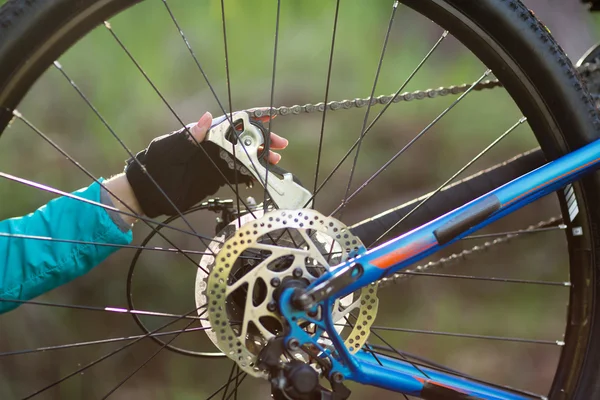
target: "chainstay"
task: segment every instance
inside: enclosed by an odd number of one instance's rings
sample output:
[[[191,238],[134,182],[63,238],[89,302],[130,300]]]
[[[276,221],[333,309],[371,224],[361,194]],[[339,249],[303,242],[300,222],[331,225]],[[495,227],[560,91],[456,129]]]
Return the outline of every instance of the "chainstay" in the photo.
[[[562,218],[557,216],[530,226],[516,233],[510,233],[479,245],[476,245],[471,248],[434,261],[431,261],[426,264],[407,269],[397,273],[389,277],[386,277],[376,282],[380,288],[406,281],[417,276],[421,273],[425,274],[433,272],[438,272],[444,268],[458,262],[469,260],[487,251],[492,248],[502,244],[506,244],[516,237],[526,235],[528,232],[544,228],[555,226],[562,224]]]
[[[420,90],[409,92],[387,95],[382,95],[375,97],[358,98],[351,100],[331,101],[326,104],[322,102],[312,104],[272,107],[271,116],[285,116],[319,112],[343,110],[366,107],[369,103],[373,106],[378,105],[385,105],[391,102],[395,103],[436,98],[445,96],[462,94],[471,88],[472,84],[463,84],[456,86],[456,85],[434,89]],[[586,63],[577,68],[578,73],[585,80],[592,78],[600,78],[600,63]],[[487,80],[475,85],[472,90],[480,91],[502,87],[502,84],[498,79]],[[269,115],[269,107],[250,110],[246,110],[251,116],[257,118]]]

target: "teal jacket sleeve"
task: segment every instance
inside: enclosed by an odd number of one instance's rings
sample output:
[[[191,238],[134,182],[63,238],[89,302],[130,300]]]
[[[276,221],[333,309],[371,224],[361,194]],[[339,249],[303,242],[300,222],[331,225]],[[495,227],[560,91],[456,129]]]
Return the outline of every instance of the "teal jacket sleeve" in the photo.
[[[68,282],[86,273],[120,248],[116,247],[28,239],[0,236],[0,299],[28,300]],[[67,197],[61,197],[51,201],[34,212],[26,216],[0,221],[0,233],[17,234],[90,242],[116,244],[129,244],[132,240],[132,231],[122,232],[113,221],[104,208]],[[80,197],[100,203],[101,185],[96,183],[73,193]],[[16,307],[19,303],[0,301],[0,314]]]

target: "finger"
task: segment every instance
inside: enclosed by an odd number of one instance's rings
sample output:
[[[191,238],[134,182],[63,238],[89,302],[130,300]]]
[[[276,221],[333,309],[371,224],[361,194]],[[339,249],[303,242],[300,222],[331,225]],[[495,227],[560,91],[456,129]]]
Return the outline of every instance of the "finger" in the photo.
[[[288,140],[274,133],[271,133],[270,138],[270,148],[277,150],[281,150],[286,148],[288,146],[289,142]]]
[[[211,126],[212,120],[212,116],[210,112],[206,112],[194,126],[190,130],[194,139],[198,142],[202,142],[205,138],[206,134]]]
[[[276,164],[281,160],[282,156],[275,152],[271,151],[270,150],[268,159],[271,164]]]

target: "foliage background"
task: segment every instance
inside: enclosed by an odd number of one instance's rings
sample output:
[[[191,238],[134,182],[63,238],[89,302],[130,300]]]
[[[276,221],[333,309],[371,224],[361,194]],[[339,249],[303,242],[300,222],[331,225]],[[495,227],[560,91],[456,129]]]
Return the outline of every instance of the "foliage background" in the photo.
[[[421,277],[406,285],[382,292],[378,325],[559,340],[563,331],[567,290],[535,286],[455,281]],[[498,90],[472,94],[350,203],[342,221],[351,224],[434,189],[520,117],[508,94]],[[132,151],[142,149],[153,137],[178,128],[177,122],[104,28],[99,26],[59,60],[61,64]],[[160,1],[148,0],[109,21],[116,32],[184,121],[194,121],[207,109],[217,116],[222,114]],[[551,382],[560,349],[556,347],[385,332],[381,335],[398,347],[486,379],[526,389],[545,391]],[[122,170],[125,152],[54,67],[49,69],[37,82],[18,110],[96,175],[108,177]],[[283,2],[275,99],[277,106],[323,101],[334,1],[304,0],[300,2]],[[276,2],[271,0],[225,0],[234,110],[269,104]],[[127,315],[50,308],[28,305],[0,317],[0,352],[138,334],[140,330]],[[330,99],[368,97],[392,2],[342,0]],[[114,393],[113,398],[203,399],[220,386],[232,365],[226,360],[191,358],[165,351]],[[538,279],[568,280],[563,238],[556,233],[516,241],[508,250],[494,251],[447,272]],[[89,184],[89,179],[21,123],[15,122],[3,135],[0,150],[0,170],[69,191]],[[118,347],[120,343],[0,358],[0,399],[20,398]],[[354,189],[455,99],[447,97],[392,106],[363,144],[353,185]],[[161,253],[142,255],[134,287],[138,309],[183,313],[192,308],[195,272],[181,257]],[[227,98],[219,1],[169,0],[171,6],[225,107]],[[434,24],[401,6],[394,25],[376,94],[393,93],[443,31]],[[122,250],[84,277],[39,298],[44,301],[95,306],[126,307],[125,276],[134,251]],[[159,348],[152,342],[142,342],[46,392],[38,398],[99,399]],[[576,0],[527,0],[528,4],[543,20],[575,61],[598,39],[597,17],[587,14]],[[457,41],[449,37],[408,87],[409,91],[475,81],[486,68]],[[312,185],[321,116],[276,118],[272,129],[291,140],[281,165]],[[327,114],[321,180],[358,136],[365,109]],[[0,219],[24,214],[48,201],[53,196],[3,180],[0,184]],[[470,170],[470,174],[535,146],[531,133],[523,126]],[[548,198],[493,229],[520,228],[556,212],[555,198]],[[317,200],[317,210],[330,213],[342,199],[348,176],[348,164]],[[246,380],[241,399],[267,399],[267,384]],[[200,232],[212,236],[215,214],[201,211],[190,218]],[[176,343],[189,348],[213,350],[202,333],[179,338]],[[184,249],[203,249],[199,243],[187,236],[169,234]],[[399,397],[383,391],[356,387],[357,398],[375,394],[382,399]],[[143,226],[135,227],[135,244],[149,232]],[[164,320],[147,319],[148,325],[157,326]],[[232,195],[224,189],[219,195],[224,198]],[[166,245],[154,238],[151,245]]]

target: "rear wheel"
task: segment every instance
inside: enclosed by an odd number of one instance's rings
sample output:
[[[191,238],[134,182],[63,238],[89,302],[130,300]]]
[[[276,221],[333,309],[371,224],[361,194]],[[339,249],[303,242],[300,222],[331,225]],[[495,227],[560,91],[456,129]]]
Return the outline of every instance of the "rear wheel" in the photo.
[[[226,4],[223,9],[215,2],[215,10],[204,4],[192,6],[189,2],[143,2],[102,26],[102,22],[127,9],[138,1],[106,0],[86,3],[76,0],[10,1],[0,10],[0,132],[2,132],[1,172],[22,169],[21,173],[59,186],[62,176],[33,172],[18,163],[15,155],[27,150],[40,168],[43,161],[56,163],[46,155],[46,147],[32,148],[18,136],[27,135],[26,126],[19,123],[39,120],[54,129],[88,132],[86,141],[74,146],[67,142],[65,150],[82,151],[80,146],[113,147],[99,140],[105,128],[93,121],[63,122],[85,110],[85,101],[60,115],[60,125],[41,114],[36,94],[43,90],[59,93],[58,79],[66,77],[80,85],[74,95],[88,95],[84,100],[101,101],[103,109],[113,110],[115,95],[102,95],[101,80],[79,82],[77,74],[86,77],[89,72],[104,73],[100,65],[105,62],[106,74],[130,72],[127,79],[140,98],[123,98],[126,103],[143,102],[155,90],[148,84],[152,76],[162,74],[158,64],[177,65],[192,77],[223,76],[202,81],[194,90],[210,88],[202,99],[214,101],[211,92],[220,99],[216,109],[223,114],[231,108],[231,93],[245,93],[235,99],[235,109],[274,103],[270,91],[281,71],[292,70],[286,103],[314,102],[356,96],[357,92],[376,95],[380,93],[399,93],[381,98],[378,105],[366,100],[335,102],[328,106],[283,107],[278,109],[280,117],[273,122],[274,130],[289,136],[311,154],[317,153],[315,174],[314,161],[307,163],[304,154],[292,155],[287,168],[301,177],[315,194],[316,209],[349,223],[354,234],[368,246],[410,229],[538,166],[598,138],[598,122],[593,105],[569,60],[554,41],[547,29],[518,1],[481,0],[473,3],[459,0],[404,0],[398,9],[393,2],[382,2],[361,10],[357,5],[323,5],[315,1],[318,19],[302,6],[281,4],[282,14],[270,8],[261,11],[258,5]],[[596,208],[589,205],[599,204],[597,175],[588,177],[558,194],[559,207],[549,199],[502,223],[491,235],[470,240],[484,241],[472,249],[469,241],[464,241],[453,249],[459,255],[414,268],[393,280],[412,283],[404,289],[405,297],[380,292],[381,303],[378,325],[371,328],[371,345],[377,350],[389,354],[388,343],[408,352],[429,340],[419,336],[418,342],[396,337],[385,339],[381,336],[393,329],[396,332],[428,333],[428,337],[462,333],[458,309],[469,303],[493,309],[496,301],[479,292],[488,285],[501,285],[492,278],[504,275],[496,270],[523,258],[544,263],[562,253],[571,268],[522,268],[532,275],[515,271],[510,283],[534,288],[519,294],[522,304],[514,310],[530,308],[510,321],[538,318],[539,329],[524,323],[525,328],[517,331],[521,335],[546,332],[544,338],[534,338],[528,344],[500,345],[490,358],[502,360],[502,351],[515,357],[514,364],[523,365],[522,352],[553,366],[552,372],[518,371],[514,377],[490,368],[479,377],[550,395],[551,398],[590,399],[600,395],[595,387],[600,367],[600,344],[591,339],[599,335],[595,307],[598,263],[595,244],[598,240]],[[150,336],[164,348],[201,356],[221,356],[220,352],[203,332],[175,336],[175,341],[158,335],[160,325],[174,316],[183,316],[192,305],[191,289],[179,296],[180,288],[189,287],[189,275],[165,273],[165,265],[189,263],[182,255],[171,255],[169,261],[159,256],[164,245],[152,243],[168,229],[172,248],[192,250],[186,253],[195,263],[205,248],[197,249],[199,242],[193,235],[174,235],[169,229],[152,228],[151,235],[139,249],[130,271],[128,298],[131,309],[170,311],[172,315],[134,315],[145,332],[139,339]],[[24,397],[34,392],[60,396],[60,386],[54,384],[66,376],[86,370],[72,365],[58,376],[51,374],[47,380],[36,382],[23,378],[27,361],[18,361],[15,369],[7,355],[23,346],[32,346],[16,336],[23,327],[18,320],[25,317],[23,309],[2,317],[8,320],[0,330],[10,339],[10,349],[0,354],[3,376],[14,377],[4,397]],[[482,350],[472,341],[501,336],[501,342],[520,342],[488,330],[493,323],[487,319],[468,328],[472,336],[459,346],[447,341],[431,342],[418,352],[476,376],[483,361],[474,364],[472,354]],[[434,268],[450,264],[450,261],[471,257],[485,249],[508,242],[509,239],[527,237],[516,251],[521,255],[493,265],[495,260],[484,259],[491,267],[478,269],[479,276],[469,276],[472,286],[453,283],[473,272],[473,266],[455,270],[453,276],[442,274]],[[127,44],[141,35],[136,24],[151,29],[143,32],[159,44],[161,36],[153,33],[163,25],[181,22],[172,33],[190,35],[192,47],[186,47],[180,37],[181,52],[166,55],[140,50],[130,52]],[[495,164],[499,157],[490,151],[516,130],[533,133],[529,138],[511,142],[516,149],[537,142],[542,148],[462,182],[457,181],[468,173]],[[308,30],[292,24],[299,15],[315,26],[311,37],[317,44],[326,36],[326,45],[312,50],[328,61],[319,66],[320,78],[300,68],[302,58],[312,54],[301,51],[294,32]],[[192,51],[206,34],[198,25],[213,28],[213,36],[223,28],[238,35],[228,35],[227,76],[219,64]],[[248,28],[239,24],[264,18],[264,13],[273,12],[273,25],[268,32],[250,23],[251,30],[261,44],[271,44],[273,29],[279,38],[277,51],[285,54],[286,49],[301,54],[280,60],[274,74],[272,46],[268,52],[248,44]],[[85,386],[83,398],[110,393],[128,380],[144,363],[129,361],[118,376],[125,380],[94,380]],[[369,70],[361,64],[373,38],[365,28],[357,36],[355,28],[344,26],[345,18],[373,22],[373,31],[388,44],[371,51],[377,58]],[[470,85],[413,93],[403,93],[415,81],[433,88],[446,82],[438,82],[436,74],[455,68],[454,74],[470,79]],[[413,300],[421,311],[401,318],[405,323],[424,322],[427,328],[415,331],[385,325],[394,320],[397,327],[397,305],[406,300],[407,309]],[[408,65],[400,52],[395,53],[397,38],[404,38],[402,25],[411,26],[417,32],[413,38],[420,45],[403,44],[419,55]],[[30,211],[11,200],[11,195],[3,194],[3,218]],[[440,97],[448,100],[441,108],[411,109],[408,102]],[[231,366],[228,384],[224,385],[219,395],[227,391],[233,397],[244,376]],[[336,61],[345,44],[366,46],[350,60]],[[432,156],[430,163],[447,162],[447,170],[424,173],[423,154]],[[434,315],[422,321],[417,317],[437,312],[441,302],[457,302],[449,308],[449,320]],[[222,208],[216,207],[222,215],[234,222],[239,205],[237,198]],[[333,120],[338,132],[353,130],[358,138],[349,140],[347,135],[332,136],[331,142],[322,126],[331,126]],[[90,63],[82,49],[83,46],[107,50],[109,40],[113,51],[105,57],[94,51],[95,59]],[[89,162],[98,168],[106,163],[118,165],[119,157],[109,156],[107,151]],[[174,110],[187,110],[190,107],[184,101],[166,113],[176,128],[182,117]],[[428,302],[430,296],[422,296],[427,284],[451,297]],[[346,78],[345,88],[335,87],[338,74],[349,73],[337,67],[339,63],[357,70]],[[459,162],[460,155],[466,155],[464,144],[480,144],[482,150]],[[62,65],[55,63],[55,80],[49,73],[25,96],[55,59],[61,58]],[[206,212],[188,214],[181,218],[206,225]],[[168,68],[158,86],[166,86],[179,75]],[[407,198],[409,193],[431,193],[401,206],[389,209]],[[63,56],[63,53],[96,27],[109,32],[95,32]],[[534,225],[523,233],[526,220],[543,218],[544,225]],[[141,75],[140,64],[130,64],[139,53],[149,74]],[[167,222],[178,229],[190,231],[177,217]],[[200,391],[207,397],[221,386],[207,382],[208,389]],[[182,97],[193,99],[187,83],[177,88],[184,93]],[[173,87],[164,93],[166,105],[177,94]],[[349,171],[349,179],[341,179],[337,168],[344,165]],[[441,356],[430,350],[435,347],[454,348]],[[498,297],[508,300],[512,289],[500,289]],[[566,329],[561,303],[569,301]],[[357,77],[368,73],[369,84],[360,86]],[[464,60],[458,65],[447,61],[457,53]],[[538,355],[539,347],[552,347],[550,355]],[[416,121],[431,113],[426,124],[410,122],[412,116]],[[5,192],[21,195],[14,185],[6,186]],[[61,302],[69,295],[69,288],[59,290]],[[308,132],[316,132],[310,144],[303,143]],[[256,104],[260,86],[268,93]],[[194,7],[194,18],[185,18],[188,7]],[[121,132],[129,124],[129,120],[116,123]],[[437,27],[420,28],[429,18]],[[490,120],[487,125],[474,117],[475,113]],[[313,91],[310,82],[319,81],[319,91]],[[81,303],[86,303],[92,289],[86,290]],[[433,362],[415,354],[417,362]],[[70,379],[61,384],[75,390]],[[390,58],[395,62],[387,70],[385,61]],[[74,77],[68,72],[83,64]],[[477,294],[473,296],[462,296],[469,289]],[[133,134],[126,138],[140,146]],[[387,154],[383,163],[375,153]],[[563,215],[559,219],[547,219],[555,213]],[[569,294],[559,280],[569,283]],[[177,325],[176,334],[189,324]],[[495,134],[482,134],[484,126]],[[144,270],[133,273],[139,262]],[[454,139],[443,139],[454,130]],[[421,155],[410,155],[421,146]],[[73,94],[61,94],[61,102]],[[555,320],[540,315],[559,315]],[[396,135],[387,134],[390,130],[400,130]],[[402,74],[392,72],[401,65]],[[396,176],[380,184],[385,176]],[[337,116],[354,115],[339,121]],[[303,123],[287,122],[307,118]],[[215,233],[205,229],[205,237]],[[505,89],[487,90],[501,85]],[[558,292],[546,293],[544,287]],[[306,78],[306,86],[297,83]],[[11,119],[17,120],[8,128]]]

